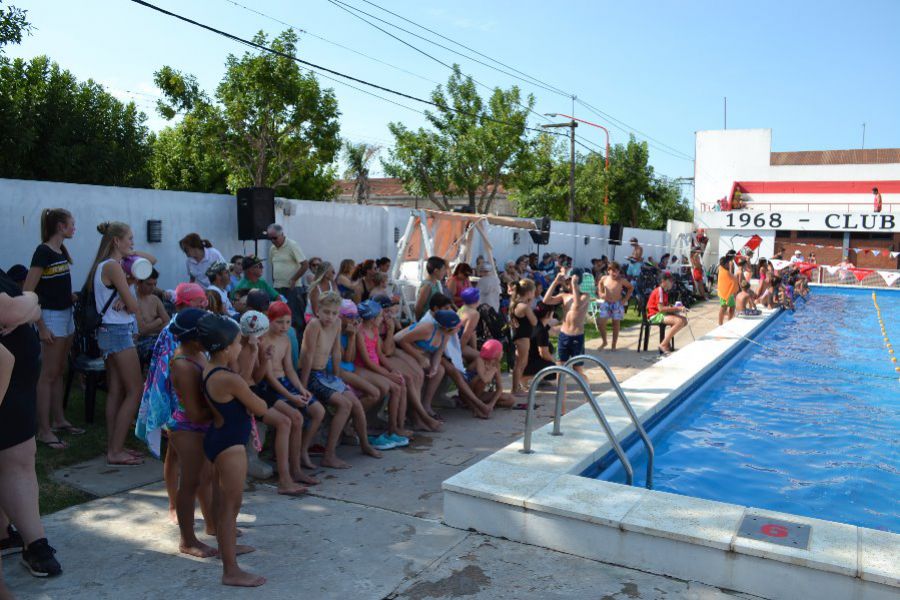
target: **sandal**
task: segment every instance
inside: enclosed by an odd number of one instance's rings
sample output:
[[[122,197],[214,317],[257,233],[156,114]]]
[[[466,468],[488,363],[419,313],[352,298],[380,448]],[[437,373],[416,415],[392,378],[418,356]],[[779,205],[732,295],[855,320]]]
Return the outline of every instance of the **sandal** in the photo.
[[[85,434],[86,430],[82,428],[77,427],[70,424],[65,426],[51,428],[51,431],[58,434],[59,433],[76,436]]]
[[[55,450],[64,450],[68,448],[68,444],[58,438],[52,441],[45,441],[35,438],[37,443],[42,446]]]

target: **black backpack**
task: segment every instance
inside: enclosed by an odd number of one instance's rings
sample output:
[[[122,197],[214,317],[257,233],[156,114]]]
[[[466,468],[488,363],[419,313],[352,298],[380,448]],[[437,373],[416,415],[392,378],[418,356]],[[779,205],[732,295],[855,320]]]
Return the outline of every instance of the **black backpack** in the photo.
[[[75,326],[75,338],[74,342],[78,352],[92,359],[100,358],[102,353],[97,342],[97,331],[102,323],[103,317],[116,297],[118,291],[114,290],[101,312],[97,311],[93,287],[88,288],[87,283],[79,294],[74,306],[73,314]]]
[[[476,335],[479,347],[488,339],[495,339],[506,345],[509,338],[509,324],[505,318],[488,304],[480,304],[477,309],[480,317],[476,330]]]

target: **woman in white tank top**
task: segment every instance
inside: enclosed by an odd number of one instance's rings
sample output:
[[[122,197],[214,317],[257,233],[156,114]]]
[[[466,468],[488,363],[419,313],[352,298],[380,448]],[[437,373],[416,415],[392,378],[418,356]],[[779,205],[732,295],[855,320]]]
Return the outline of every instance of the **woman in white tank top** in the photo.
[[[97,341],[103,355],[108,373],[107,415],[115,415],[108,422],[107,463],[111,466],[137,466],[143,462],[142,455],[126,449],[124,444],[140,401],[143,387],[143,375],[134,342],[137,320],[140,316],[138,303],[131,285],[121,264],[121,260],[127,256],[139,255],[153,263],[157,260],[151,255],[134,251],[132,231],[128,225],[120,222],[105,222],[96,228],[103,236],[88,279],[94,293],[96,309],[103,316],[97,334]]]

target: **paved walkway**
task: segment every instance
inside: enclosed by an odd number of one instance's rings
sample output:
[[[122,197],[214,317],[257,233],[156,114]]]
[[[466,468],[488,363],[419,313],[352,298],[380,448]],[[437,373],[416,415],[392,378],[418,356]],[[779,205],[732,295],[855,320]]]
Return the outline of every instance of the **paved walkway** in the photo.
[[[44,581],[31,578],[12,556],[4,562],[7,581],[19,598],[164,598],[175,600],[203,597],[242,598],[262,593],[268,598],[426,599],[431,598],[596,598],[609,599],[668,598],[721,599],[737,596],[714,588],[591,561],[535,547],[443,526],[440,482],[521,436],[524,412],[503,410],[487,421],[468,418],[463,411],[445,410],[446,431],[417,437],[409,448],[388,452],[383,460],[366,459],[347,446],[340,451],[354,466],[348,471],[320,471],[323,483],[305,498],[278,497],[271,486],[256,483],[245,495],[239,524],[247,533],[241,540],[259,548],[240,561],[246,568],[268,577],[263,590],[241,590],[219,586],[220,567],[214,559],[195,559],[177,555],[177,527],[168,521],[166,495],[161,482],[95,500],[48,516],[44,521],[65,571],[62,577]],[[622,379],[649,365],[655,354],[635,353],[636,330],[623,332],[620,351],[601,353]],[[552,393],[539,396],[541,423],[552,416]],[[715,323],[698,318],[691,328],[697,336],[710,330]],[[715,317],[715,307],[708,305],[694,312],[698,316]],[[102,476],[85,469],[69,473],[68,478]],[[686,329],[676,342],[680,348],[692,340]],[[598,392],[607,386],[595,383],[591,385]],[[582,402],[570,393],[572,406]],[[588,371],[592,381],[599,371]]]

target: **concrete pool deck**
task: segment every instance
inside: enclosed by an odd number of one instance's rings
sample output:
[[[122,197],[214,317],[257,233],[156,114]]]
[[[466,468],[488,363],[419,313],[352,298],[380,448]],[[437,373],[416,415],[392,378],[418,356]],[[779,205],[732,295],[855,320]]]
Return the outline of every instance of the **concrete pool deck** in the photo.
[[[490,421],[471,420],[462,411],[446,410],[446,432],[419,436],[408,449],[388,452],[381,462],[363,458],[345,446],[340,454],[355,466],[351,470],[318,472],[324,483],[303,499],[277,496],[269,485],[256,484],[246,493],[239,525],[247,531],[242,541],[258,546],[258,551],[243,558],[242,565],[268,577],[268,583],[258,592],[219,586],[220,567],[215,561],[191,559],[176,554],[177,528],[167,520],[166,500],[162,482],[146,485],[135,473],[135,489],[105,497],[44,517],[50,543],[56,547],[65,574],[52,580],[35,579],[22,569],[16,554],[3,561],[5,579],[18,598],[58,599],[81,598],[148,598],[193,599],[199,597],[245,598],[262,594],[272,598],[397,598],[423,600],[429,598],[580,598],[629,599],[686,598],[712,600],[748,597],[698,583],[642,572],[443,525],[441,483],[522,435],[523,411],[500,411]],[[635,353],[637,331],[624,331],[619,353],[602,352],[622,379],[652,364],[655,353]],[[109,476],[104,465],[67,470],[68,480],[79,479],[82,487],[102,488],[89,480]],[[551,419],[553,393],[541,392],[539,422]],[[715,317],[716,307],[710,304],[699,307],[694,314]],[[677,340],[679,349],[693,341],[687,329]],[[712,326],[699,321],[693,327],[697,336]],[[583,402],[577,394],[569,394],[570,408]],[[599,380],[599,370],[590,369],[589,377]],[[592,387],[598,391],[607,387],[596,382]]]
[[[445,523],[581,556],[773,598],[895,598],[900,591],[900,535],[836,523],[594,480],[577,475],[609,452],[611,446],[589,406],[580,406],[562,418],[562,436],[552,436],[549,424],[534,431],[533,454],[521,454],[522,443],[519,439],[444,483]],[[628,379],[623,387],[642,423],[662,412],[680,393],[717,366],[720,357],[740,347],[744,336],[750,335],[775,314],[762,319],[736,319],[702,337],[683,350]],[[808,549],[790,548],[740,536],[738,529],[745,517],[785,520],[811,527]],[[598,398],[619,440],[635,429],[612,392]]]

